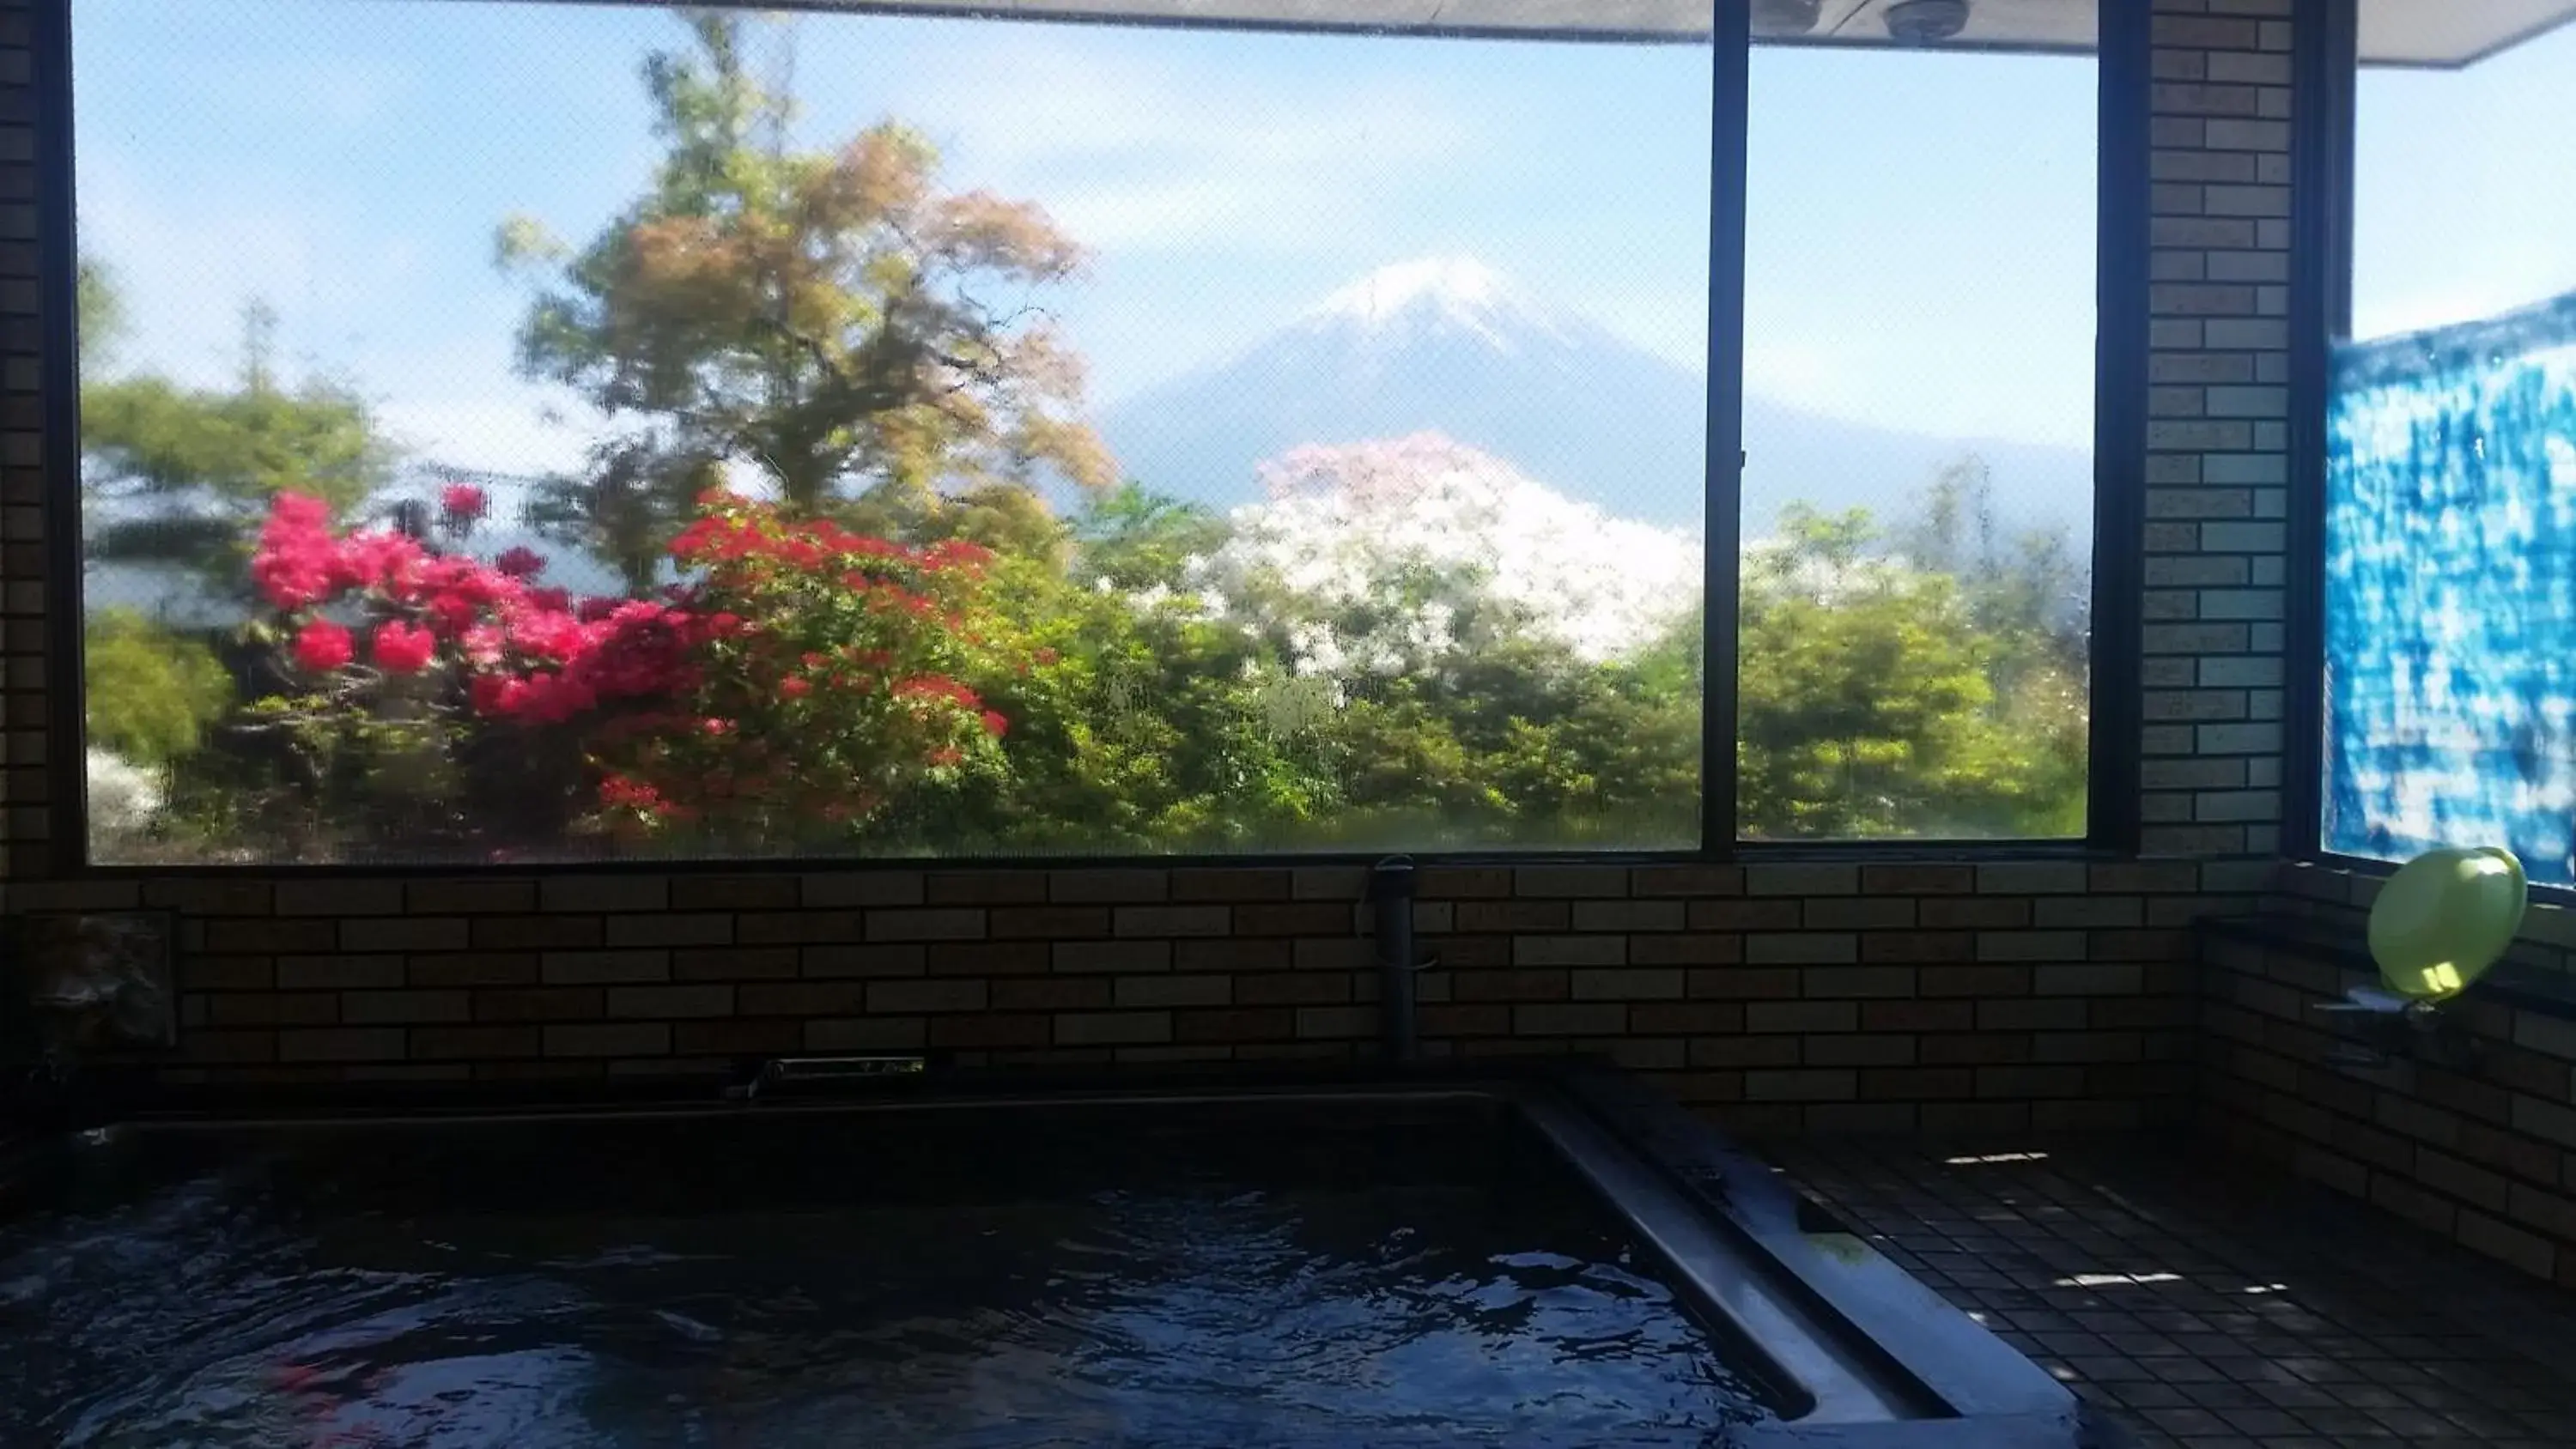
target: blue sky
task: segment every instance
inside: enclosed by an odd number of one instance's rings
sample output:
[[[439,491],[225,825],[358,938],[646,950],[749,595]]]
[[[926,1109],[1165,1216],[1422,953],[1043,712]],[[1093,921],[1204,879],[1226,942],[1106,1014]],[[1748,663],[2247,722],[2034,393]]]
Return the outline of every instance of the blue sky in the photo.
[[[1039,200],[1097,254],[1087,280],[1047,299],[1094,366],[1094,399],[1105,403],[1248,344],[1353,276],[1417,255],[1466,252],[1653,349],[1697,366],[1705,347],[1709,79],[1706,49],[1306,37],[810,15],[795,25],[803,142],[826,145],[885,115],[921,126],[944,147],[950,183]],[[584,432],[540,417],[558,398],[509,376],[509,347],[524,295],[489,265],[494,224],[521,211],[584,240],[643,183],[655,156],[637,66],[679,28],[658,9],[416,0],[75,0],[82,243],[121,272],[138,329],[124,361],[213,382],[234,365],[240,304],[258,294],[280,309],[291,355],[356,380],[400,433],[439,460],[529,471],[570,462]],[[1763,50],[1755,55],[1747,363],[1754,389],[1820,411],[1907,430],[2085,445],[2091,433],[2094,70],[2087,60]],[[2576,232],[2576,191],[2511,185],[2576,117],[2565,36],[2466,77],[2374,77],[2365,89],[2361,314],[2410,320],[2576,281],[2555,241]],[[2428,199],[2413,177],[2436,177],[2512,220],[2468,229],[2409,226]]]
[[[2566,27],[2468,69],[2454,72],[2366,71],[2356,94],[2354,333],[2364,338],[2483,317],[2576,288],[2576,178],[2572,173],[2568,138],[2576,135],[2576,27]]]
[[[1469,253],[1649,347],[1697,367],[1704,356],[1710,83],[1706,48],[1361,39],[809,15],[795,25],[804,140],[823,145],[887,114],[924,128],[944,146],[951,182],[1039,200],[1097,253],[1089,280],[1050,299],[1092,364],[1103,403],[1246,345],[1356,275],[1421,254]],[[580,435],[540,424],[541,391],[508,378],[508,346],[523,296],[489,267],[491,228],[521,210],[584,239],[645,179],[655,155],[636,67],[679,28],[657,9],[371,0],[77,0],[75,20],[83,245],[120,269],[139,329],[127,360],[213,381],[232,366],[242,300],[258,293],[280,308],[291,353],[359,380],[395,425],[439,457],[494,467],[566,462]],[[2089,434],[2091,110],[2088,62],[1764,54],[1758,59],[1752,367],[1756,387],[1817,407],[1920,428],[2080,442]]]

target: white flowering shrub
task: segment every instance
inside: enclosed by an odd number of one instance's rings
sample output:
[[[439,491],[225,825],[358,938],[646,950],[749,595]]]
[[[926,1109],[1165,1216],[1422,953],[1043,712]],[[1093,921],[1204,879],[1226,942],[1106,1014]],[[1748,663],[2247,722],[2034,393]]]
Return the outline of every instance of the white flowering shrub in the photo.
[[[1588,663],[1617,659],[1650,642],[1699,604],[1704,545],[1688,534],[1618,519],[1529,478],[1502,461],[1435,433],[1395,440],[1300,448],[1261,466],[1266,502],[1234,511],[1232,538],[1211,554],[1191,560],[1186,575],[1200,611],[1279,636],[1297,673],[1336,679],[1435,673],[1457,658],[1510,633],[1551,638]]]
[[[146,832],[159,816],[166,799],[162,783],[154,774],[110,752],[93,748],[86,751],[87,813],[93,841],[111,842],[128,839]]]

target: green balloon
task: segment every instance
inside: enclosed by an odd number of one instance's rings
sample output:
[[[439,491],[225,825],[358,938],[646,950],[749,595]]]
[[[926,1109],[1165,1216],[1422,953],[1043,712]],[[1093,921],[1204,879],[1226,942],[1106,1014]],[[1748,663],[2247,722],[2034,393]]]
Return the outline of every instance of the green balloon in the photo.
[[[2527,881],[2519,860],[2501,847],[2435,849],[2407,862],[2384,884],[2371,909],[2368,928],[2370,950],[2390,991],[2410,999],[2437,1000],[2457,994],[2481,977],[2509,949],[2527,906]]]

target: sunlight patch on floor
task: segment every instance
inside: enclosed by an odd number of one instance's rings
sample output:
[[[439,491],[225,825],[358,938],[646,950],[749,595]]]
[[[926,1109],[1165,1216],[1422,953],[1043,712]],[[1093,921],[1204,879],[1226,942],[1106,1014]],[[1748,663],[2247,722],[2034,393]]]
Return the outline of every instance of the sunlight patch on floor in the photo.
[[[2133,1286],[2182,1281],[2180,1275],[2168,1272],[2137,1274],[2111,1273],[2079,1274],[2052,1280],[2052,1286],[2067,1288],[2092,1288]]]

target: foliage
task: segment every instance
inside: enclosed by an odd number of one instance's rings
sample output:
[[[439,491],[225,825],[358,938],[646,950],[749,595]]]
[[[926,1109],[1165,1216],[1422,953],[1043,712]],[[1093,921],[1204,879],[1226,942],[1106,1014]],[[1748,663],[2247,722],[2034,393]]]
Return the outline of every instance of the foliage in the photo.
[[[309,805],[309,835],[338,828],[389,844],[501,835],[514,846],[559,845],[566,834],[671,835],[731,850],[769,850],[853,835],[921,780],[987,769],[1007,721],[958,676],[987,672],[974,621],[989,553],[964,542],[917,551],[820,521],[788,523],[776,511],[718,491],[672,549],[699,581],[660,600],[578,600],[535,582],[544,560],[506,556],[491,565],[393,530],[336,534],[320,500],[281,494],[263,530],[251,573],[274,613],[255,627],[275,689],[256,701],[236,728],[276,742],[286,785]],[[450,490],[449,532],[469,528],[481,500]]]
[[[1983,834],[2053,837],[2078,836],[2084,831],[2089,749],[2090,575],[2062,530],[2003,535],[1993,519],[1991,480],[1983,461],[1972,456],[1945,470],[1928,489],[1916,523],[1904,532],[1901,554],[1922,568],[1943,572],[1960,581],[1969,629],[1988,642],[1988,670],[2003,735],[2015,744],[2013,786],[2000,794],[2007,803],[1982,815]]]
[[[348,512],[389,481],[398,454],[379,432],[370,407],[351,387],[319,378],[285,387],[273,368],[275,314],[256,305],[246,312],[244,360],[237,384],[225,389],[192,388],[151,373],[85,380],[81,398],[84,487],[90,558],[172,564],[191,568],[225,591],[239,586],[245,541],[272,498],[289,492],[323,500],[335,515]],[[87,325],[114,337],[124,313],[106,272],[94,269],[83,272],[81,304]]]
[[[985,601],[990,551],[966,541],[913,549],[824,521],[788,522],[776,511],[719,491],[703,499],[701,516],[671,546],[676,560],[705,574],[684,594],[688,613],[664,674],[630,711],[592,732],[593,757],[605,770],[599,797],[608,815],[650,831],[686,826],[731,850],[762,850],[839,835],[842,848],[905,795],[998,773],[998,746],[1010,723],[971,683],[998,673]]]
[[[1608,516],[1528,478],[1496,458],[1432,433],[1396,440],[1295,450],[1261,470],[1270,502],[1236,513],[1229,536],[1190,576],[1217,610],[1272,632],[1302,672],[1332,675],[1350,671],[1386,678],[1437,670],[1523,634],[1544,636],[1592,663],[1613,659],[1639,646],[1692,606],[1701,586],[1701,549],[1681,535]]]
[[[428,849],[745,854],[1688,845],[1699,834],[1702,613],[1689,607],[1604,660],[1496,599],[1497,570],[1381,553],[1382,573],[1302,589],[1280,573],[1220,605],[1188,587],[1259,515],[1223,522],[1128,492],[1005,553],[962,538],[896,541],[714,491],[671,549],[686,582],[649,599],[573,600],[538,583],[545,561],[508,555],[490,565],[398,532],[335,533],[319,501],[287,496],[276,503],[252,572],[275,614],[257,627],[273,687],[232,723],[235,736],[265,740],[303,814],[261,816],[319,852]],[[2004,563],[1967,581],[1891,551],[1870,517],[1791,511],[1779,542],[1752,555],[1745,582],[1738,740],[1743,830],[1770,838],[2066,832],[2082,823],[2081,679],[2048,672],[2063,635],[2001,628],[2042,584]],[[1317,651],[1438,599],[1489,622],[1385,670]],[[459,537],[476,512],[450,496],[440,527]],[[969,529],[974,511],[948,508],[927,522]],[[1343,557],[1328,538],[1290,556]]]
[[[696,13],[687,52],[656,54],[644,72],[664,150],[650,187],[578,250],[522,219],[501,228],[498,257],[535,286],[518,338],[521,372],[578,392],[615,426],[579,476],[552,480],[531,520],[619,570],[626,598],[572,599],[533,549],[470,557],[487,499],[463,483],[381,516],[396,458],[354,388],[275,376],[272,315],[254,307],[236,383],[210,390],[105,369],[126,320],[110,274],[83,267],[84,447],[92,557],[182,564],[260,607],[225,661],[130,614],[94,618],[89,643],[93,817],[197,856],[343,859],[617,854],[902,854],[1689,845],[1701,835],[1706,650],[1701,541],[1606,515],[1436,434],[1296,450],[1262,468],[1265,501],[1223,516],[1125,485],[1079,417],[1081,365],[1026,297],[1074,279],[1083,253],[1034,205],[942,188],[929,143],[887,123],[823,152],[792,148],[793,102],[755,76],[756,20]],[[2001,537],[1982,465],[1970,458],[1936,478],[1910,518],[1790,510],[1774,539],[1747,551],[1737,614],[1739,830],[1772,839],[2073,833],[2084,812],[2087,636],[2082,569],[2062,537]],[[1059,518],[1046,488],[1073,481],[1084,506]]]
[[[208,728],[227,713],[233,698],[232,678],[207,646],[159,628],[131,609],[109,609],[92,614],[85,623],[84,655],[87,738],[95,746],[136,764],[159,768],[195,751]]]
[[[1334,730],[1352,809],[1343,831],[1371,845],[1531,847],[1588,845],[1685,848],[1699,838],[1701,702],[1695,689],[1677,688],[1652,664],[1587,665],[1559,641],[1516,639],[1464,659],[1446,676],[1404,677],[1356,695]]]
[[[111,267],[95,259],[82,258],[76,268],[76,325],[83,373],[105,368],[129,333],[131,321]]]
[[[1194,561],[1209,558],[1221,549],[1233,532],[1228,522],[1208,509],[1160,495],[1131,482],[1097,500],[1078,520],[1073,535],[1081,550],[1084,572],[1117,590],[1137,592],[1158,588],[1168,591],[1184,584]]]
[[[1949,837],[2066,832],[2070,807],[2080,825],[2081,789],[2068,798],[2070,751],[2074,783],[2081,785],[2081,688],[2033,701],[2040,677],[2015,653],[2029,644],[1980,626],[1979,610],[2001,607],[2018,580],[1963,580],[1879,551],[1880,531],[1865,510],[1829,517],[1793,505],[1784,515],[1779,544],[1747,559],[1739,618],[1739,829],[1752,838],[1845,838],[1894,835]],[[1999,675],[2016,687],[1999,694]]]
[[[1083,369],[1033,305],[999,309],[983,300],[1069,280],[1083,255],[1036,207],[983,193],[939,190],[936,152],[922,136],[890,123],[869,128],[835,151],[793,151],[786,141],[795,106],[753,76],[746,19],[703,11],[690,17],[695,53],[656,53],[645,70],[665,153],[650,190],[577,253],[525,218],[504,225],[497,246],[502,265],[536,274],[541,288],[519,334],[522,371],[573,388],[627,429],[597,449],[588,478],[558,480],[550,515],[562,535],[601,551],[641,585],[694,498],[735,468],[756,469],[794,512],[814,513],[828,501],[882,491],[913,507],[926,495],[1025,481],[1050,468],[1091,489],[1112,481],[1104,450],[1077,417]]]
[[[1239,629],[1219,626],[1172,600],[1144,601],[1075,583],[1089,566],[1077,561],[1074,573],[1022,558],[1004,566],[999,604],[1032,668],[1026,677],[1000,681],[995,694],[1017,721],[1008,745],[1009,774],[982,800],[958,802],[958,813],[923,844],[942,850],[1012,847],[1089,850],[1265,849],[1290,841],[1331,804],[1330,784],[1318,771],[1311,736],[1277,704],[1279,672],[1259,643]]]

